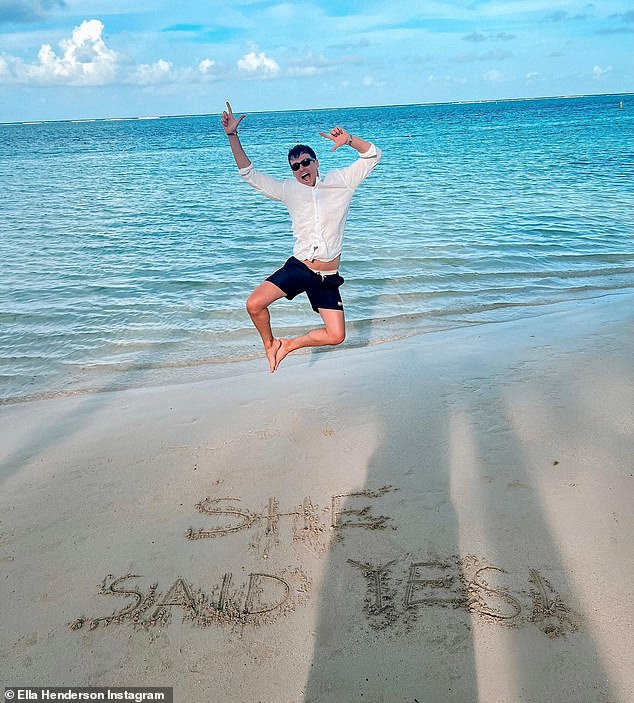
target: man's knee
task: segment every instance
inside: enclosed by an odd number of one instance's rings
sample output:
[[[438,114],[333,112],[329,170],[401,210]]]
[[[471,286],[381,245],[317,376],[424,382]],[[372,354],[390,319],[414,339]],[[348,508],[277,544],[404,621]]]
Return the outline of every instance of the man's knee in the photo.
[[[256,294],[251,294],[248,298],[246,302],[246,309],[249,315],[257,314],[263,310],[265,306],[264,307]]]
[[[345,339],[345,330],[329,330],[329,343],[332,345],[338,345],[342,343]]]

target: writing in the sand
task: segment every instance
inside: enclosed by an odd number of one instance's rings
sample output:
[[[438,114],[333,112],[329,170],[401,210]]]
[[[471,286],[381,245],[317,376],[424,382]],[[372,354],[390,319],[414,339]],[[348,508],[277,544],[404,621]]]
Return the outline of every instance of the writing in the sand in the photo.
[[[346,528],[357,528],[369,530],[385,529],[392,518],[374,513],[371,501],[397,489],[390,486],[385,486],[375,491],[368,490],[330,496],[329,505],[320,510],[310,497],[305,497],[300,504],[285,510],[280,508],[279,500],[275,497],[270,497],[266,506],[258,510],[252,510],[243,505],[239,498],[206,498],[195,506],[196,510],[212,520],[212,525],[186,531],[186,539],[195,540],[226,537],[240,532],[256,529],[267,539],[267,546],[279,543],[280,524],[283,519],[290,523],[292,541],[314,549],[325,548],[329,539],[329,532],[333,530],[340,533]]]
[[[528,590],[513,592],[498,579],[508,571],[469,554],[466,558],[424,559],[404,564],[401,558],[382,564],[373,564],[348,558],[347,563],[365,578],[365,590],[359,592],[360,602],[371,627],[383,629],[399,622],[410,622],[418,617],[422,609],[431,607],[461,609],[493,623],[514,627],[532,624],[552,639],[578,630],[579,618],[564,602],[547,579],[536,569],[528,568]],[[262,625],[288,614],[307,601],[310,585],[305,573],[297,569],[283,574],[252,573],[236,584],[232,573],[224,573],[220,581],[205,592],[179,576],[164,590],[156,582],[143,589],[139,584],[140,575],[127,574],[118,578],[108,575],[101,585],[100,594],[122,598],[127,601],[121,608],[107,615],[79,618],[71,624],[73,630],[87,625],[91,630],[103,625],[128,622],[137,627],[167,626],[176,610],[184,620],[200,626],[233,624]]]
[[[507,570],[475,556],[438,558],[422,555],[415,559],[411,553],[383,563],[368,562],[366,557],[347,559],[347,564],[360,574],[359,602],[371,627],[382,629],[395,623],[414,620],[426,607],[449,608],[466,611],[494,623],[516,627],[533,624],[549,637],[561,636],[578,629],[578,618],[565,604],[547,579],[535,567],[527,570],[527,590],[509,589]],[[199,625],[248,624],[262,625],[290,612],[308,600],[310,581],[299,568],[287,573],[253,572],[236,580],[231,572],[222,573],[216,584],[200,589],[180,576],[161,590],[157,582],[142,588],[141,576],[129,573],[119,577],[108,575],[101,584],[100,594],[125,599],[123,606],[108,615],[79,618],[70,625],[74,629],[128,622],[143,628],[168,624],[174,612],[181,612],[183,620]],[[332,495],[328,505],[321,509],[308,497],[291,509],[283,510],[273,496],[262,510],[250,510],[236,498],[206,498],[196,505],[196,510],[207,517],[212,524],[186,532],[187,539],[196,540],[227,537],[253,529],[263,539],[251,538],[249,548],[262,547],[261,556],[267,559],[269,548],[279,545],[280,525],[284,520],[293,540],[318,552],[327,548],[332,531],[340,542],[345,529],[381,530],[390,524],[390,518],[381,514],[375,500],[396,489],[386,485],[379,490]],[[355,598],[354,587],[349,592],[349,598]]]
[[[127,603],[111,614],[92,618],[82,617],[71,623],[71,629],[79,629],[85,625],[92,629],[108,624],[129,622],[139,627],[146,628],[159,625],[165,626],[170,622],[173,611],[179,611],[184,619],[201,626],[226,623],[261,624],[293,611],[297,605],[304,601],[308,590],[308,580],[300,569],[277,575],[262,573],[250,573],[245,580],[235,584],[233,574],[229,572],[223,574],[221,580],[205,592],[179,577],[165,589],[160,589],[158,582],[142,589],[138,581],[142,576],[129,574],[116,578],[109,574],[103,581],[100,590],[101,594],[126,599]]]
[[[348,559],[347,564],[360,571],[367,582],[363,608],[373,626],[380,629],[395,622],[413,619],[421,608],[436,607],[462,609],[495,623],[516,627],[530,623],[535,625],[548,637],[557,637],[579,629],[578,617],[565,605],[548,580],[535,568],[528,569],[529,590],[513,592],[501,581],[508,571],[469,554],[466,558],[432,559],[428,558],[398,566],[400,560],[394,560],[382,565]]]

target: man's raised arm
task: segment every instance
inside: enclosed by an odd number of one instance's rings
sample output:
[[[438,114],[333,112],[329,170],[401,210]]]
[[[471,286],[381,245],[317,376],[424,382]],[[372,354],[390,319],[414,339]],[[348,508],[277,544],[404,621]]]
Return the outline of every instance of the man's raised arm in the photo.
[[[221,123],[229,141],[229,144],[237,166],[240,169],[250,166],[251,162],[244,151],[238,136],[237,128],[245,116],[244,114],[236,119],[233,114],[230,102],[226,102],[226,111],[223,111],[221,118]]]
[[[330,151],[334,151],[342,146],[350,146],[358,152],[362,154],[367,152],[371,148],[372,144],[358,137],[351,135],[345,130],[339,126],[335,126],[329,133],[319,132],[320,136],[330,140],[334,143],[334,144]]]

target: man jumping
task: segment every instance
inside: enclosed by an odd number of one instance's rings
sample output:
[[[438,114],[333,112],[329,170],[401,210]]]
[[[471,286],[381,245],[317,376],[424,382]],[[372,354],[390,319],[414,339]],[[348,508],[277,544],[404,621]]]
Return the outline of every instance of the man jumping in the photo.
[[[351,135],[339,126],[319,135],[334,142],[331,152],[343,146],[351,146],[360,156],[349,166],[331,171],[323,177],[319,174],[319,162],[312,148],[299,144],[290,149],[287,160],[295,178],[278,180],[256,170],[241,145],[237,130],[245,115],[235,118],[228,101],[221,121],[241,177],[254,189],[271,199],[284,203],[291,217],[295,243],[292,257],[255,289],[246,302],[246,308],[262,340],[271,371],[276,371],[280,363],[289,353],[304,347],[341,344],[345,338],[345,317],[339,289],[345,280],[338,274],[345,223],[354,191],[373,169],[381,158],[381,151],[371,143]],[[314,311],[321,316],[324,326],[292,339],[275,338],[271,330],[269,306],[282,297],[290,299],[305,291]]]

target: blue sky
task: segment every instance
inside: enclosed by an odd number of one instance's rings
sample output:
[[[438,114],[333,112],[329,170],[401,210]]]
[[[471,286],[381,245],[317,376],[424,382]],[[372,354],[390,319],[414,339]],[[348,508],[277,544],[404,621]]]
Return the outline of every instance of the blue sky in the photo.
[[[0,0],[0,121],[14,121],[218,113],[228,98],[237,110],[246,111],[480,100],[561,95],[634,92],[634,12],[631,0],[435,0],[288,0]]]

